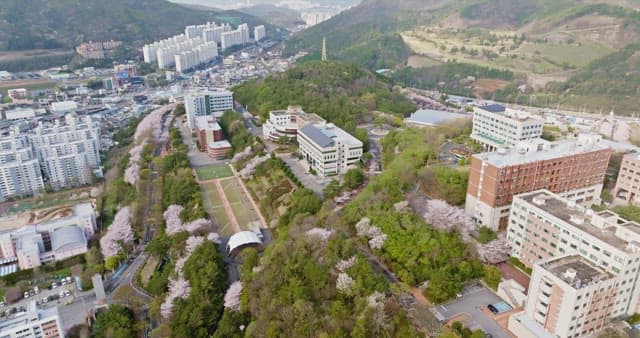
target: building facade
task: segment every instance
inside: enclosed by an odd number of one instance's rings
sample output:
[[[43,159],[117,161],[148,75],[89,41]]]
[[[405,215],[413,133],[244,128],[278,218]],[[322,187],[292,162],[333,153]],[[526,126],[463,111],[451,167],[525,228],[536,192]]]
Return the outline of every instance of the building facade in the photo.
[[[348,168],[359,162],[363,152],[363,143],[359,140],[333,124],[309,124],[299,129],[297,134],[297,138],[300,153],[311,169],[315,170],[319,175],[326,176],[336,175],[346,172]]]
[[[16,133],[0,139],[0,200],[3,201],[12,198],[24,197],[44,193],[44,182],[41,172],[40,163],[26,135],[20,135],[18,130]]]
[[[259,42],[260,41],[266,37],[266,30],[264,25],[260,25],[255,27],[254,28],[254,38],[255,42]]]
[[[539,190],[516,196],[513,201],[507,234],[507,239],[512,247],[512,254],[523,262],[526,266],[533,267],[537,264],[544,269],[548,269],[548,264],[554,264],[554,259],[569,255],[578,255],[594,266],[615,277],[615,283],[606,285],[605,290],[614,298],[606,306],[600,304],[596,307],[606,309],[606,313],[598,313],[596,322],[589,320],[590,326],[578,325],[581,320],[593,314],[589,308],[593,302],[589,298],[579,297],[581,293],[558,290],[547,304],[555,313],[563,307],[559,305],[565,301],[561,296],[575,297],[567,304],[580,303],[579,313],[565,311],[569,317],[560,320],[567,323],[560,332],[572,331],[572,335],[582,335],[583,330],[591,331],[592,323],[598,325],[600,316],[611,318],[630,315],[640,310],[640,289],[637,284],[640,276],[640,224],[623,219],[614,212],[607,210],[596,212],[589,208],[581,206],[570,200],[546,190]],[[542,278],[534,274],[529,286],[529,293],[527,309],[538,306],[535,299],[539,298],[538,291]],[[533,314],[533,318],[537,321],[548,316],[544,312],[539,316]],[[603,292],[602,287],[598,286],[599,292]],[[540,276],[548,275],[540,271]],[[554,331],[559,329],[552,325]]]
[[[543,120],[532,116],[525,112],[510,109],[498,104],[492,104],[479,107],[474,107],[473,124],[471,138],[484,146],[485,150],[490,151],[494,151],[500,148],[507,148],[512,147],[522,141],[538,139],[542,135]]]
[[[100,147],[100,125],[90,117],[76,118],[71,114],[66,117],[65,124],[57,120],[52,124],[46,124],[40,123],[29,135],[30,141],[38,156],[46,182],[54,190],[88,184],[92,182],[94,172],[99,174],[101,162],[99,151]]]
[[[579,255],[568,255],[534,264],[525,310],[526,316],[532,319],[553,337],[566,338],[574,338],[594,334],[607,326],[611,316],[611,311],[615,305],[621,280],[590,261]]]
[[[605,175],[612,150],[600,143],[602,137],[592,134],[580,134],[577,139],[551,142],[540,139],[534,141],[522,142],[512,149],[501,149],[497,151],[472,155],[465,206],[466,213],[472,217],[478,225],[486,226],[495,230],[502,229],[506,227],[513,196],[517,194],[542,189],[547,189],[572,199],[579,204],[590,205],[599,203]]]
[[[231,47],[238,45],[242,45],[243,43],[243,32],[238,29],[237,30],[229,31],[221,33],[221,49],[224,50]]]
[[[233,100],[233,93],[226,90],[200,90],[191,92],[185,96],[185,108],[187,116],[187,120],[188,124],[191,129],[195,129],[195,120],[197,116],[210,116],[218,112],[222,112],[234,109]]]
[[[640,153],[632,153],[624,156],[620,168],[613,193],[614,203],[618,203],[634,205],[640,205]]]
[[[271,111],[267,120],[263,125],[263,135],[265,139],[276,141],[284,137],[291,139],[296,138],[298,130],[308,124],[322,124],[326,121],[316,114],[304,112],[300,106],[290,106],[285,110]]]
[[[39,338],[43,337],[50,338],[64,338],[64,333],[61,321],[58,314],[57,307],[39,310],[36,305],[36,301],[32,301],[27,305],[27,309],[25,313],[20,315],[14,315],[13,317],[0,321],[0,337],[7,338]]]

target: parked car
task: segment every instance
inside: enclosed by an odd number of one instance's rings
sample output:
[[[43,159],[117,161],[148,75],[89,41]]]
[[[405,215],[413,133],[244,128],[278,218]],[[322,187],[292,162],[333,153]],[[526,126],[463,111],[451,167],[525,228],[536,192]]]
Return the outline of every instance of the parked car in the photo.
[[[54,281],[51,285],[51,288],[54,289],[58,287],[57,283],[55,282]]]
[[[25,291],[23,295],[24,298],[29,298],[29,296],[30,296],[28,291]]]
[[[68,276],[67,278],[66,276],[66,280],[68,284],[72,284],[73,282],[73,281],[72,277]]]
[[[70,296],[70,294],[71,294],[69,290],[67,290],[64,292],[66,297]]]
[[[39,294],[40,292],[39,287],[35,286],[34,289],[35,294]]]

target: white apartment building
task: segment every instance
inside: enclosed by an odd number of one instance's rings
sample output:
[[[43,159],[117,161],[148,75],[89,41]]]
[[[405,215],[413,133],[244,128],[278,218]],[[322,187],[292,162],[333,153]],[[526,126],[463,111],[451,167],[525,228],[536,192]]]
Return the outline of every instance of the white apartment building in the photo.
[[[71,115],[67,115],[65,124],[58,121],[48,125],[41,123],[29,134],[30,141],[37,154],[47,182],[54,190],[92,183],[92,172],[99,173],[101,161],[99,152],[100,148],[100,127],[98,122],[94,121],[91,117],[77,118]]]
[[[326,122],[326,121],[316,114],[308,113],[304,112],[300,106],[290,106],[285,110],[273,111],[269,112],[269,117],[262,126],[263,130],[263,135],[265,139],[276,141],[284,137],[291,138],[296,138],[298,130],[308,124],[320,124]]]
[[[242,33],[242,44],[246,44],[249,43],[250,36],[250,32],[248,24],[244,23],[240,25],[239,25],[237,29]]]
[[[195,127],[195,118],[198,116],[210,116],[216,113],[221,113],[227,110],[231,110],[234,108],[233,101],[233,93],[226,90],[201,90],[203,89],[191,92],[185,95],[185,107],[189,128],[194,129]]]
[[[33,118],[39,113],[45,113],[44,109],[38,109],[38,110],[31,108],[15,108],[17,109],[8,110],[4,111],[4,119],[8,120],[12,120],[25,119]]]
[[[310,167],[322,176],[329,176],[343,173],[349,169],[349,167],[358,163],[363,153],[363,143],[359,140],[333,124],[309,124],[299,129],[297,135],[297,140],[299,144],[299,151]]]
[[[254,39],[257,43],[266,37],[266,30],[264,25],[260,25],[255,27],[254,28]]]
[[[59,317],[57,307],[39,310],[36,305],[36,301],[32,301],[27,306],[27,312],[20,314],[16,314],[7,319],[0,321],[0,337],[5,338],[64,338],[64,333],[61,321]]]
[[[483,145],[487,151],[494,151],[500,148],[507,148],[512,147],[522,141],[536,139],[542,135],[543,120],[532,116],[526,112],[510,109],[498,104],[492,104],[479,107],[474,107],[473,124],[471,138]]]
[[[557,258],[569,255],[579,255],[592,265],[615,277],[615,283],[599,285],[597,300],[610,291],[612,298],[605,307],[591,298],[580,297],[582,291],[569,292],[557,285],[546,291],[546,310],[535,304],[540,297],[537,290],[545,287],[538,285],[547,273],[541,273],[542,278],[534,275],[529,286],[531,294],[527,304],[527,311],[534,307],[541,310],[539,314],[533,313],[533,320],[544,326],[546,330],[560,337],[573,337],[582,336],[585,329],[589,334],[592,328],[597,329],[600,317],[613,318],[630,315],[640,311],[640,289],[637,284],[640,273],[640,224],[626,220],[610,210],[598,212],[578,205],[547,190],[541,190],[518,195],[514,199],[508,226],[507,239],[511,244],[513,256],[517,257],[527,266],[536,268],[536,263],[546,270]],[[557,312],[565,306],[569,304],[579,304],[575,311]],[[544,324],[552,317],[557,317],[558,325]],[[589,324],[579,324],[588,318]],[[607,309],[604,313],[598,310],[600,308]]]
[[[224,50],[233,46],[240,45],[244,44],[243,43],[243,32],[238,29],[236,30],[224,32],[221,35],[221,49]]]
[[[0,139],[0,202],[11,198],[28,196],[45,192],[44,184],[39,161],[26,135],[20,135],[17,129],[11,135]]]

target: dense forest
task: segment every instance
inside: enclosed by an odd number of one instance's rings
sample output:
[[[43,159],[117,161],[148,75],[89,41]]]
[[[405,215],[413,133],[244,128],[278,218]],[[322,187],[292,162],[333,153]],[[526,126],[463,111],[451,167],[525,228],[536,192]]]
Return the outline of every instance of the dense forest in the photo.
[[[300,105],[307,113],[315,113],[353,133],[357,124],[372,119],[370,111],[376,110],[406,116],[415,110],[415,106],[395,89],[389,80],[354,64],[330,62],[311,61],[290,69],[284,73],[271,76],[265,79],[260,79],[247,82],[234,88],[234,94],[239,102],[247,106],[248,110],[264,119],[268,116],[268,111],[286,109],[288,105]]]

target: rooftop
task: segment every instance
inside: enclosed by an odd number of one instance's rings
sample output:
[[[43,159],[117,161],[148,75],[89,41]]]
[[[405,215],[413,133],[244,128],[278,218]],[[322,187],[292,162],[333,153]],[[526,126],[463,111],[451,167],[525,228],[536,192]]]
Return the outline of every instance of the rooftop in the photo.
[[[513,315],[513,318],[519,322],[538,338],[553,338],[553,335],[546,331],[544,327],[531,318],[524,313],[524,311]]]
[[[602,218],[615,217],[616,221],[620,219],[618,215],[610,211],[595,213],[590,209],[575,205],[567,200],[546,190],[539,190],[537,191],[521,194],[516,197],[531,203],[537,207],[582,231],[620,250],[629,251],[628,247],[629,241],[616,235],[617,227],[628,223],[628,221],[613,226],[605,224],[601,227],[596,226],[592,222],[595,216]],[[630,226],[622,226],[627,230]]]
[[[506,107],[502,105],[498,104],[488,104],[484,105],[479,107],[479,108],[489,112],[496,113],[503,113],[506,111]]]
[[[606,149],[610,149],[609,146],[600,142],[601,138],[596,135],[582,135],[577,139],[549,142],[541,139],[521,142],[513,148],[507,149],[500,149],[494,152],[487,152],[474,155],[473,156],[483,161],[498,167],[502,167],[534,162],[554,159],[568,156],[598,151]]]
[[[541,267],[548,271],[574,288],[577,289],[588,286],[592,283],[602,281],[613,277],[613,275],[601,269],[586,259],[579,255],[572,255],[550,260],[541,264]]]
[[[215,142],[210,142],[208,145],[208,147],[213,149],[222,148],[230,148],[233,146],[226,140],[223,140]]]
[[[338,139],[342,142],[350,146],[363,146],[362,142],[353,136],[331,123],[326,124],[310,124],[305,126],[299,130],[299,133],[303,134],[321,147],[328,147],[335,145],[334,139]]]
[[[470,118],[470,115],[437,110],[427,109],[420,109],[415,111],[411,116],[405,119],[405,122],[421,124],[428,125],[434,125],[448,121],[465,118]]]
[[[199,130],[210,130],[214,131],[221,130],[221,129],[220,125],[214,120],[216,119],[211,116],[196,116],[195,121],[196,128]]]

